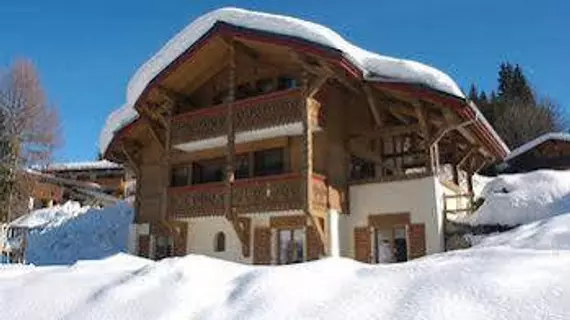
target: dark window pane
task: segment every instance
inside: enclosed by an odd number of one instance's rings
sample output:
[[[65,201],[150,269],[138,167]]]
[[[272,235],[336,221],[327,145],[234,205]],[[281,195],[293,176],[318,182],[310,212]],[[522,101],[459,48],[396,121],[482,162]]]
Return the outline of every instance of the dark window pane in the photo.
[[[218,159],[196,162],[193,166],[193,184],[198,184],[212,182],[218,182],[224,180],[224,164],[225,162],[223,158],[218,158]]]
[[[254,172],[255,176],[263,176],[280,174],[284,172],[284,154],[283,149],[280,148],[276,149],[272,149],[254,152]]]
[[[366,161],[360,158],[352,156],[351,159],[351,168],[350,172],[351,178],[356,180],[360,179],[375,178],[375,166],[373,162]]]
[[[246,154],[244,155],[240,155],[236,157],[235,178],[237,179],[241,179],[248,178],[249,176],[249,156],[250,155]]]
[[[278,84],[277,89],[280,90],[284,90],[297,87],[297,83],[296,79],[289,77],[279,77],[278,80]]]
[[[171,181],[171,185],[175,187],[180,186],[184,186],[188,184],[188,168],[184,167],[179,167],[177,168],[173,168],[172,170]]]

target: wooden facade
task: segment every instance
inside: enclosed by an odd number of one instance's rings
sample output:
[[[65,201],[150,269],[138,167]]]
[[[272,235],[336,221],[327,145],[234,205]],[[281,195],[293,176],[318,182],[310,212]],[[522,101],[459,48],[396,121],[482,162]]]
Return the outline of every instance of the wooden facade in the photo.
[[[570,134],[566,134],[563,139],[551,138],[553,139],[544,139],[544,141],[535,145],[528,150],[506,160],[507,167],[499,172],[503,173],[522,173],[540,169],[545,169],[566,170],[570,169]]]
[[[321,222],[330,209],[349,215],[348,190],[352,184],[410,179],[437,174],[440,164],[450,164],[472,173],[484,164],[503,156],[479,124],[474,122],[468,105],[456,98],[423,88],[367,82],[336,52],[296,41],[276,41],[271,35],[239,32],[223,25],[202,39],[152,81],[135,104],[140,118],[117,133],[106,152],[106,158],[129,165],[137,175],[136,208],[136,224],[160,225],[164,222],[223,217],[231,223],[242,244],[244,257],[253,254],[255,263],[270,263],[268,248],[255,245],[270,241],[271,235],[266,229],[252,226],[243,219],[278,212],[304,213],[303,226],[311,235],[307,238],[325,248],[328,235]],[[314,257],[319,252],[313,244],[307,255]],[[142,235],[145,248],[149,246],[146,235]],[[366,237],[362,234],[358,241],[367,243]]]

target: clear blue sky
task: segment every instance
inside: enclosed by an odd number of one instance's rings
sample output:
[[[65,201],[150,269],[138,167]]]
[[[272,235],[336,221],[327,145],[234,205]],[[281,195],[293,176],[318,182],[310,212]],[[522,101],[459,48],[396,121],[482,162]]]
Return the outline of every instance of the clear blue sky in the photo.
[[[570,1],[556,0],[531,1],[501,0],[459,1],[455,0],[387,1],[382,0],[318,1],[309,0],[297,1],[258,0],[250,1],[163,0],[159,1],[133,0],[64,1],[60,0],[28,0],[24,1],[4,1],[0,6],[0,67],[5,67],[17,57],[29,57],[36,63],[50,100],[60,108],[65,144],[56,154],[56,161],[90,160],[96,156],[99,133],[107,114],[124,102],[126,84],[135,70],[151,56],[172,36],[199,15],[223,6],[234,6],[294,16],[327,25],[358,45],[381,54],[413,59],[432,65],[450,74],[466,90],[472,81],[487,89],[495,86],[498,63],[507,60],[521,64],[532,82],[539,91],[549,95],[568,109],[570,105]]]

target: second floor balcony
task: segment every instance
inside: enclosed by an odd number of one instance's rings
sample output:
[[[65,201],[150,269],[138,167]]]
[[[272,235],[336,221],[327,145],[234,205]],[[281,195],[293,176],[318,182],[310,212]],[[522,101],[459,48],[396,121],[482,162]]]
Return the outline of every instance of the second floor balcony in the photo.
[[[303,176],[294,172],[271,176],[236,180],[232,189],[232,205],[237,214],[252,213],[264,213],[278,211],[284,211],[303,210],[304,206],[303,181]],[[208,184],[179,187],[171,187],[168,191],[168,212],[171,217],[180,218],[187,218],[205,216],[218,216],[224,214],[224,199],[227,188],[224,182],[217,182]],[[313,196],[310,200],[314,210],[324,211],[328,206],[335,207],[340,206],[339,193],[326,185],[324,177],[314,175],[311,181],[313,189]]]
[[[313,128],[323,127],[323,118],[320,104],[316,100],[304,98],[300,89],[296,88],[241,100],[233,103],[234,113],[234,127],[237,143],[256,140],[257,135],[261,138],[301,134],[302,127],[303,107],[309,108],[310,118]],[[186,151],[194,151],[207,147],[216,147],[223,146],[227,140],[227,116],[228,108],[227,104],[220,105],[189,112],[175,116],[172,123],[171,140],[175,148]]]

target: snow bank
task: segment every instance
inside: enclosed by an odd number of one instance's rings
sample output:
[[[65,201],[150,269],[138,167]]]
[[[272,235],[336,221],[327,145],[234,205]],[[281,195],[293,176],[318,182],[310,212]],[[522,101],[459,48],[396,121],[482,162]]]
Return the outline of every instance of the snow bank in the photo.
[[[570,289],[570,277],[566,271],[570,261],[570,251],[561,251],[556,253],[502,248],[480,248],[433,256],[409,263],[371,266],[346,259],[332,258],[304,264],[282,267],[258,267],[246,266],[199,256],[191,256],[152,262],[126,256],[98,261],[83,262],[70,267],[37,267],[33,269],[0,269],[0,308],[3,318],[12,319],[321,319],[528,319],[570,319],[570,306],[567,302]]]
[[[70,264],[82,259],[100,259],[121,252],[126,252],[129,227],[133,220],[133,213],[132,206],[125,202],[120,202],[114,206],[101,209],[84,207],[75,202],[68,202],[63,205],[37,210],[13,222],[11,226],[30,228],[26,241],[26,262],[37,265]]]
[[[48,208],[39,209],[20,217],[9,224],[11,227],[32,228],[40,228],[49,225],[49,227],[56,227],[62,223],[79,215],[83,214],[91,208],[87,207],[82,207],[80,203],[72,201],[69,201],[62,205],[58,205]]]
[[[566,213],[561,215],[539,221],[521,226],[511,231],[506,232],[486,237],[477,245],[480,247],[505,246],[516,248],[529,248],[543,250],[560,250],[558,249],[570,250],[570,213]]]
[[[100,150],[104,153],[115,132],[134,120],[138,116],[133,107],[137,100],[151,80],[209,31],[218,21],[241,27],[287,36],[299,38],[320,45],[341,51],[345,57],[361,70],[365,78],[372,81],[415,83],[462,98],[465,96],[455,82],[446,74],[432,67],[413,61],[400,59],[379,55],[355,46],[327,27],[314,23],[291,17],[257,12],[234,8],[222,8],[203,15],[191,23],[175,36],[160,50],[150,59],[140,67],[131,79],[128,85],[125,104],[109,116],[100,137]]]
[[[456,221],[474,225],[487,224],[491,225],[496,224],[513,226],[532,222],[564,213],[570,212],[570,171],[541,170],[523,174],[502,175],[487,183],[483,189],[482,196],[485,200],[481,207],[474,213]]]

